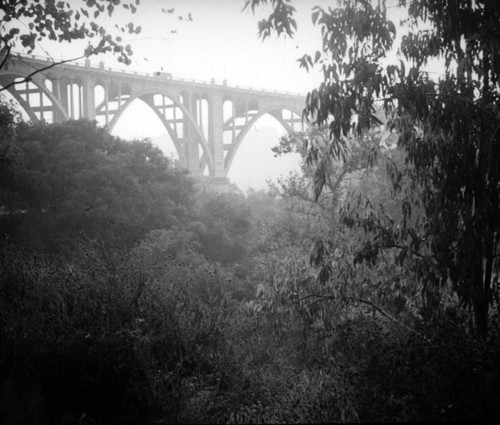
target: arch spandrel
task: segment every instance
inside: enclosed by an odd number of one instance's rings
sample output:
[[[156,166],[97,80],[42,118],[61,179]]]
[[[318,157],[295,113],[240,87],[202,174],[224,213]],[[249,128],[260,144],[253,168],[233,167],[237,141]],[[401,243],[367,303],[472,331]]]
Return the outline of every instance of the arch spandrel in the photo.
[[[32,109],[31,109],[29,104],[14,90],[7,89],[7,91],[12,97],[19,105],[27,115],[31,121],[36,122],[40,121],[39,120]],[[4,87],[6,84],[5,85],[0,77],[0,86]]]
[[[25,86],[30,83],[34,85],[39,92],[46,96],[51,105],[47,105],[52,113],[53,120],[58,112],[65,120],[69,119],[67,111],[62,106],[58,98],[54,94],[53,92],[48,89],[45,83],[46,78],[41,75],[34,75],[29,82],[21,83],[13,85],[7,90],[25,111],[32,121],[36,122],[40,120],[35,113],[34,108],[29,103],[29,101],[24,100],[21,96],[22,91],[15,89],[21,85]],[[0,84],[3,88],[18,78],[25,78],[29,75],[15,70],[9,70],[0,72]]]
[[[275,107],[259,111],[258,113],[253,115],[246,125],[239,131],[228,150],[225,160],[225,172],[228,173],[232,163],[233,162],[239,147],[250,130],[254,125],[262,116],[267,115],[272,117],[282,126],[285,131],[289,133],[294,131],[293,126],[293,122],[291,123],[282,116],[283,111],[289,111],[300,117],[300,112],[291,108]]]
[[[155,114],[160,120],[170,137],[175,147],[182,165],[187,166],[187,161],[185,149],[186,138],[185,135],[179,135],[175,128],[175,122],[181,122],[185,125],[188,125],[190,136],[195,138],[197,143],[202,147],[203,154],[199,161],[198,168],[203,167],[207,162],[210,170],[213,160],[205,137],[196,123],[191,113],[184,104],[180,102],[179,96],[172,96],[168,93],[162,92],[149,92],[127,97],[118,109],[108,111],[110,118],[108,124],[109,131],[112,131],[117,124],[123,114],[133,101],[137,99],[143,101]],[[163,96],[171,101],[171,108],[179,109],[182,113],[182,118],[176,119],[170,119],[166,117],[164,112],[155,103],[154,98],[157,94]],[[101,116],[105,114],[104,108],[111,102],[118,102],[116,98],[103,101],[96,109],[96,116]],[[182,131],[186,132],[185,127]]]

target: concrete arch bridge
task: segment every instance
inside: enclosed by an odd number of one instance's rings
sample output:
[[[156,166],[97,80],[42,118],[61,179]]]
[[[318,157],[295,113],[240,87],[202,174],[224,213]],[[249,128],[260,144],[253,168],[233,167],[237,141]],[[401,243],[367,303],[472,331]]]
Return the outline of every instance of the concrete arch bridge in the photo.
[[[87,59],[84,63],[68,63],[55,66],[33,75],[30,82],[11,85],[8,90],[33,121],[60,122],[70,119],[87,118],[98,122],[112,131],[126,110],[134,100],[139,99],[149,106],[160,120],[175,146],[181,164],[196,177],[206,176],[211,180],[225,180],[239,146],[254,123],[264,114],[268,114],[276,119],[287,132],[305,129],[301,118],[305,100],[302,95],[228,86],[225,81],[219,85],[213,80],[208,83],[174,78],[168,73],[149,74],[104,68],[103,64],[94,67]],[[38,69],[49,67],[53,61],[42,57],[16,55],[0,73],[0,84],[3,88],[15,81],[20,81]]]

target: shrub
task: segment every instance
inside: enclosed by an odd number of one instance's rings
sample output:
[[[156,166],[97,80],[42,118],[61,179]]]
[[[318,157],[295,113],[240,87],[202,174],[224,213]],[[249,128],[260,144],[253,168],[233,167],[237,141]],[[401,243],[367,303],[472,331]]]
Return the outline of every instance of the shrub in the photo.
[[[336,357],[348,373],[348,378],[355,390],[353,397],[354,407],[362,421],[395,421],[492,420],[498,416],[500,372],[497,359],[500,352],[499,340],[494,330],[488,339],[477,337],[468,333],[469,327],[460,316],[443,315],[433,323],[420,323],[419,331],[426,339],[393,326],[380,326],[380,322],[361,316],[344,324],[339,331],[336,342],[338,349]]]
[[[161,278],[151,276],[148,270],[138,268],[130,254],[115,252],[100,252],[95,246],[82,249],[80,260],[55,257],[50,258],[20,251],[12,245],[2,244],[0,288],[1,292],[0,302],[2,325],[2,375],[6,385],[19,379],[39,383],[42,401],[39,411],[29,419],[13,412],[5,414],[15,421],[29,421],[36,418],[59,422],[66,418],[75,420],[83,415],[106,422],[142,422],[162,417],[175,420],[181,409],[185,382],[193,377],[213,374],[214,360],[224,337],[224,324],[231,310],[231,301],[216,289],[223,277],[211,274],[209,269],[198,267],[194,270],[187,264],[169,264]]]

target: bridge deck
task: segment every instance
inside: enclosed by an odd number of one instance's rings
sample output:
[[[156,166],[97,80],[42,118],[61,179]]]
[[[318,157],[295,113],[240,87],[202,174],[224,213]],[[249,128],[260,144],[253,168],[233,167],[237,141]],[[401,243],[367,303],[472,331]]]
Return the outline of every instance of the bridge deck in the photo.
[[[50,58],[37,55],[23,55],[15,52],[11,57],[17,62],[25,62],[31,65],[42,68],[56,64],[57,68],[62,69],[75,71],[84,70],[94,72],[98,74],[105,73],[109,75],[135,77],[152,81],[164,82],[169,81],[173,83],[189,85],[191,87],[194,85],[200,88],[226,88],[236,92],[259,95],[265,94],[270,95],[276,95],[293,98],[305,99],[305,94],[279,91],[253,87],[249,86],[233,85],[228,84],[226,80],[218,81],[214,79],[207,81],[192,79],[187,79],[172,75],[166,72],[156,72],[150,73],[121,68],[105,67],[102,62],[97,65],[88,59],[71,62],[60,63]]]

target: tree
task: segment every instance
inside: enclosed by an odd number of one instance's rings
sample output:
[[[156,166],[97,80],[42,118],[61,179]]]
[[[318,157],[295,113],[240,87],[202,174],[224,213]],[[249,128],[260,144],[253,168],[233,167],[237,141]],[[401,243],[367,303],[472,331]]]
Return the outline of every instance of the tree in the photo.
[[[207,198],[199,197],[200,204],[199,209],[199,221],[203,223],[203,227],[199,232],[199,239],[201,243],[200,252],[208,259],[213,262],[217,262],[227,266],[231,265],[235,266],[246,261],[247,245],[247,236],[250,230],[250,213],[247,206],[245,205],[244,198],[236,194],[220,194],[215,196],[211,195]]]
[[[32,76],[39,72],[60,64],[103,53],[111,52],[116,55],[119,62],[126,64],[131,64],[130,58],[133,53],[131,46],[123,43],[122,34],[137,34],[141,33],[141,27],[132,21],[124,25],[116,25],[117,33],[109,32],[105,26],[99,23],[98,19],[103,16],[112,17],[120,7],[134,15],[140,4],[140,0],[81,0],[77,6],[76,1],[38,0],[29,0],[11,1],[5,0],[0,3],[0,70],[8,67],[14,53],[25,52],[29,54],[35,50],[36,44],[44,40],[49,40],[61,43],[70,43],[76,40],[87,39],[89,43],[81,56],[60,61],[55,61],[49,66],[35,70],[21,82],[29,81]],[[162,9],[162,13],[172,14],[175,9]],[[5,90],[19,81],[0,89]]]
[[[399,6],[408,12],[401,28],[409,31],[401,38],[399,65],[385,63],[395,41],[396,27],[388,18],[386,2],[340,0],[337,8],[313,7],[312,19],[322,32],[322,49],[313,55],[305,55],[299,60],[302,67],[321,66],[324,78],[319,88],[308,94],[304,113],[314,125],[329,124],[331,156],[338,158],[350,133],[361,135],[380,122],[375,113],[377,101],[382,101],[390,129],[395,129],[399,136],[398,145],[406,152],[406,165],[403,170],[393,169],[394,184],[397,189],[402,175],[407,176],[413,189],[402,206],[402,224],[394,236],[409,240],[408,258],[420,256],[422,277],[427,286],[438,292],[450,281],[463,304],[473,310],[476,326],[482,333],[487,331],[489,306],[499,301],[497,279],[499,270],[500,218],[500,123],[499,102],[500,52],[500,12],[494,0],[472,2],[426,1],[399,1]],[[259,24],[260,37],[266,38],[273,31],[290,36],[294,34],[293,8],[290,0],[270,0],[274,12]],[[412,231],[409,226],[412,211],[410,197],[416,194],[427,215],[418,232]],[[424,68],[432,59],[442,62],[444,72],[436,78]],[[318,193],[322,190],[326,178],[319,176],[315,179]],[[247,0],[246,6],[256,7],[266,0]]]
[[[375,223],[379,204],[391,215],[398,216],[398,203],[391,198],[391,183],[386,172],[386,163],[399,163],[397,151],[382,148],[387,141],[386,133],[376,129],[363,136],[351,140],[344,154],[345,160],[332,161],[329,151],[328,128],[320,128],[285,136],[274,150],[279,155],[294,151],[302,154],[302,173],[283,179],[274,187],[281,198],[283,212],[270,227],[274,230],[261,246],[260,274],[255,280],[262,282],[259,293],[264,305],[293,316],[297,314],[309,325],[330,328],[354,308],[359,312],[359,306],[369,306],[393,321],[415,300],[416,286],[408,277],[412,270],[405,271],[393,252],[375,255],[378,245],[386,246],[388,234],[374,235],[367,230],[376,226],[382,229],[390,227],[391,223],[387,216]],[[364,210],[357,219],[358,226],[350,225],[343,213],[347,205],[353,205],[355,211]],[[325,179],[323,191],[315,193],[317,170],[322,167]],[[317,156],[313,158],[309,155],[310,149],[317,149]],[[281,245],[285,248],[275,252],[271,247]],[[376,156],[377,164],[370,164]]]
[[[22,240],[30,242],[38,232],[42,246],[61,249],[60,239],[70,245],[75,235],[80,233],[89,238],[99,238],[106,242],[116,242],[128,247],[152,230],[166,228],[188,221],[194,212],[193,184],[183,171],[172,167],[160,150],[147,142],[135,141],[127,142],[111,135],[104,129],[97,127],[96,123],[82,120],[49,125],[20,123],[16,129],[15,144],[18,150],[5,169],[0,187],[4,202],[2,206],[5,213],[2,217],[5,232],[13,237],[17,234]]]

